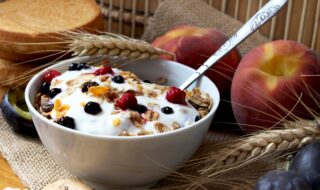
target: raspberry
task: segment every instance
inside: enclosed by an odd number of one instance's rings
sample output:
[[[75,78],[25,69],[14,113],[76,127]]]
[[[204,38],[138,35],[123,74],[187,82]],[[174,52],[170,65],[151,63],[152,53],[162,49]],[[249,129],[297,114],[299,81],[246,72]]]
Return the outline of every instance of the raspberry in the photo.
[[[42,78],[43,78],[43,81],[49,83],[56,77],[62,74],[58,71],[54,70],[49,70],[45,72]]]
[[[113,73],[112,68],[107,66],[103,66],[103,67],[98,69],[93,73],[96,75],[103,75],[108,73],[112,74]]]
[[[186,94],[184,91],[179,89],[180,88],[175,87],[171,87],[168,91],[166,95],[166,98],[169,102],[177,104],[181,104],[185,105],[186,104],[185,100]]]
[[[137,105],[137,100],[134,94],[132,93],[127,92],[123,94],[116,102],[116,106],[117,106],[123,110],[125,110],[129,108],[130,109],[134,110],[136,109],[138,104]]]

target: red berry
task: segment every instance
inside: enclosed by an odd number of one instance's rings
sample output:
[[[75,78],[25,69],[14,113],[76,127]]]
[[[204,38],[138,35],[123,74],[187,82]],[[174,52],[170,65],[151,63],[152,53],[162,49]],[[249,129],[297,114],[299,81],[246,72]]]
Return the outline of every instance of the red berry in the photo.
[[[171,87],[168,91],[166,95],[166,98],[169,102],[177,104],[181,104],[185,105],[186,103],[185,101],[186,93],[182,90],[176,87]]]
[[[125,110],[129,108],[130,109],[135,110],[138,104],[137,105],[137,100],[134,94],[132,93],[127,92],[123,94],[116,102],[116,106],[117,106],[123,110]]]
[[[107,66],[103,66],[103,67],[98,69],[93,73],[96,75],[103,75],[108,73],[112,74],[113,73],[112,68]]]
[[[53,79],[62,74],[58,71],[54,70],[49,70],[45,72],[43,76],[43,81],[46,82],[50,83]]]

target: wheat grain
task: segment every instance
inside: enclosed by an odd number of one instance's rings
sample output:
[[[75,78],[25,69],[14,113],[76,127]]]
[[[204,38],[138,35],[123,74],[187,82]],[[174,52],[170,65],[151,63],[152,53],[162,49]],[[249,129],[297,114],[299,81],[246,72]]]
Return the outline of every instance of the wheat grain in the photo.
[[[69,51],[72,52],[74,56],[86,56],[107,55],[115,57],[122,57],[132,59],[150,59],[157,58],[161,55],[171,55],[174,59],[174,54],[161,49],[153,47],[152,45],[144,41],[130,38],[119,35],[108,33],[103,33],[103,35],[98,35],[86,33],[72,33],[67,37],[70,38]]]

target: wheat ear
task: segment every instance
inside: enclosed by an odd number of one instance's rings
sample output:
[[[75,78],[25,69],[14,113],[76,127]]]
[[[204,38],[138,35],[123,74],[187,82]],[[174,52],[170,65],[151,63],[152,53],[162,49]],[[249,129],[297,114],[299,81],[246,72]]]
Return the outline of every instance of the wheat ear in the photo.
[[[243,190],[243,184],[248,184],[248,189],[252,189],[258,178],[268,171],[276,168],[279,163],[283,162],[280,158],[292,153],[310,142],[320,139],[320,131],[317,127],[318,123],[317,120],[313,121],[309,120],[298,120],[300,121],[288,122],[282,125],[288,128],[272,130],[268,130],[242,138],[220,143],[218,144],[211,141],[207,145],[203,146],[199,152],[175,174],[168,177],[164,180],[164,185],[160,186],[159,190],[197,189],[235,189],[240,186]],[[166,184],[165,182],[171,182]]]
[[[314,126],[301,126],[298,128],[294,128],[274,130],[270,130],[256,134],[246,138],[238,140],[238,142],[231,143],[224,148],[217,152],[212,152],[212,155],[208,157],[208,159],[215,160],[216,164],[211,161],[212,165],[205,169],[201,170],[201,174],[207,174],[209,177],[216,174],[217,169],[221,171],[230,167],[237,167],[235,166],[246,164],[254,160],[258,160],[260,158],[265,156],[269,156],[273,154],[278,154],[284,151],[295,151],[301,147],[313,141],[320,139],[320,130]]]
[[[88,56],[103,55],[107,55],[115,57],[119,57],[133,59],[150,59],[157,58],[161,55],[168,55],[175,59],[175,55],[170,52],[154,47],[150,44],[144,41],[131,38],[120,35],[109,33],[103,33],[102,35],[98,35],[87,33],[72,33],[66,37],[71,38],[69,46],[70,50],[68,51],[72,52],[74,56]]]

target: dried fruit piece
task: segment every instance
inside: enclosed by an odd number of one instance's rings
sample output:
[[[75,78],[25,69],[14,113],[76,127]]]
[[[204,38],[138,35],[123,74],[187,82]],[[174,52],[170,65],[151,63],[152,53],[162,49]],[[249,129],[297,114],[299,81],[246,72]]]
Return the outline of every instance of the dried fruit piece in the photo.
[[[104,86],[93,86],[89,88],[88,92],[94,96],[102,96],[109,92],[109,88]]]
[[[61,101],[58,99],[56,99],[54,103],[54,108],[53,108],[57,113],[57,118],[63,117],[68,110],[69,110],[70,106],[65,104],[63,105]]]
[[[113,120],[112,123],[113,125],[117,127],[120,126],[121,122],[122,121],[118,118],[117,118]]]
[[[93,81],[90,81],[83,83],[81,89],[81,90],[83,93],[87,92],[89,88],[95,86],[99,86],[99,84],[97,82]]]

